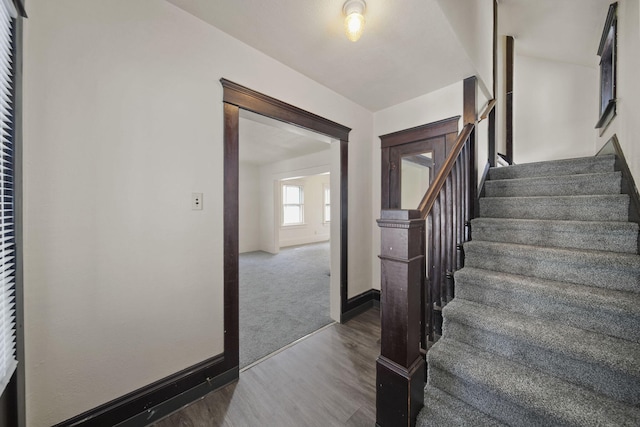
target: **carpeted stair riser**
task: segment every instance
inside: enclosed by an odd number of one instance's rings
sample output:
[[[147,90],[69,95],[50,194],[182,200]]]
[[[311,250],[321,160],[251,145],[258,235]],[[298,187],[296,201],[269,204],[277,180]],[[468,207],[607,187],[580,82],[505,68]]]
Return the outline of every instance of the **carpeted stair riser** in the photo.
[[[558,425],[585,426],[589,425],[636,426],[640,424],[640,409],[631,405],[619,402],[524,365],[511,361],[493,353],[488,353],[444,336],[428,352],[429,385],[440,389],[477,408],[481,408],[484,413],[502,422],[516,426],[549,426]]]
[[[455,274],[456,298],[459,298],[533,317],[566,324],[575,327],[640,343],[640,294],[636,293],[610,290],[562,282],[557,282],[466,267]]]
[[[640,256],[636,255],[605,252],[585,251],[499,243],[476,241],[471,241],[464,244],[465,258],[465,266],[535,277],[546,279],[626,291],[640,292]]]
[[[621,172],[612,172],[608,173],[589,174],[543,177],[526,178],[499,180],[490,180],[485,182],[485,197],[517,197],[540,196],[563,196],[586,195],[619,194],[621,190],[621,183],[622,177]]]
[[[512,197],[507,198],[497,197],[487,197],[480,199],[480,216],[492,218],[541,219],[554,220],[603,221],[614,221],[623,222],[628,220],[629,199],[628,195],[599,195],[597,196],[554,196]]]
[[[640,403],[640,367],[633,362],[640,357],[640,344],[568,326],[561,322],[557,323],[528,317],[463,300],[459,296],[444,308],[445,330],[446,337],[484,350],[496,353],[513,361],[533,367],[608,396],[614,399],[633,405]]]
[[[638,224],[629,222],[561,221],[518,219],[477,218],[471,221],[472,238],[477,241],[491,241],[496,242],[567,248],[608,251],[626,253],[638,253]]]
[[[425,389],[425,398],[430,403],[420,414],[417,421],[417,425],[424,427],[463,426],[486,427],[502,427],[506,425],[486,415],[475,408],[434,387],[428,386]]]
[[[606,156],[592,157],[564,160],[549,162],[542,162],[516,165],[498,168],[491,168],[489,171],[489,180],[511,179],[550,176],[558,176],[584,174],[613,172],[615,167],[615,156]]]

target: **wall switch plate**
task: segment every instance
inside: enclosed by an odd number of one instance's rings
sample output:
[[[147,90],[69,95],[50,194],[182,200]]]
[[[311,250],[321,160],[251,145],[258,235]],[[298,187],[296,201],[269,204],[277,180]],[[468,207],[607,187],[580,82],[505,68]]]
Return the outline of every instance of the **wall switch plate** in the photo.
[[[191,202],[191,206],[192,210],[202,210],[203,208],[203,193],[192,193]]]

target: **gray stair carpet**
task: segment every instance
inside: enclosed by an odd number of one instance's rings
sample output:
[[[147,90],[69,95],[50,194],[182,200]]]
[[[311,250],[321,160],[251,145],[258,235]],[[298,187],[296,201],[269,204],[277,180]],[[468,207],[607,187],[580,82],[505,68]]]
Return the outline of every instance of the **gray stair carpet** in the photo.
[[[427,353],[428,375],[424,405],[416,423],[421,426],[640,426],[640,265],[638,224],[629,221],[629,196],[620,193],[624,185],[621,174],[615,170],[615,156],[602,156],[491,168],[485,187],[485,196],[480,201],[480,217],[471,222],[473,240],[464,244],[465,267],[455,273],[455,299],[443,308],[443,336]]]

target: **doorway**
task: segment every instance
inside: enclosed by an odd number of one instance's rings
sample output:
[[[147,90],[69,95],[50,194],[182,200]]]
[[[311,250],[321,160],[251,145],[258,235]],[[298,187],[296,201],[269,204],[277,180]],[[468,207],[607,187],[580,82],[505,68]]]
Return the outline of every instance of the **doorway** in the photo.
[[[239,182],[239,129],[240,111],[246,111],[324,135],[336,141],[331,146],[331,154],[337,161],[331,163],[337,166],[331,173],[336,182],[333,193],[339,197],[333,197],[336,210],[331,226],[332,242],[340,249],[332,252],[332,266],[337,264],[339,268],[332,268],[330,293],[331,303],[331,317],[336,320],[340,319],[343,312],[349,308],[347,276],[347,243],[348,149],[348,135],[351,129],[225,79],[221,79],[223,90],[224,124],[224,212],[223,216],[224,274],[224,352],[222,356],[222,366],[228,370],[237,372],[239,364],[239,204],[238,196]]]
[[[242,110],[239,123],[239,338],[239,366],[241,370],[247,369],[291,344],[333,322],[329,314],[331,232],[331,146],[336,140]]]

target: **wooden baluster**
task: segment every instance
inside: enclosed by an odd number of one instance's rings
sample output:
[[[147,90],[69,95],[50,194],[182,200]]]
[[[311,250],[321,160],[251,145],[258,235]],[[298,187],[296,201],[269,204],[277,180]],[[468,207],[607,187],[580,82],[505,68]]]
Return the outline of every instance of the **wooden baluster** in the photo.
[[[457,223],[456,218],[456,211],[457,209],[455,188],[456,184],[455,177],[455,172],[456,171],[452,170],[451,179],[451,208],[452,206],[449,228],[451,243],[449,248],[450,252],[450,270],[453,274],[456,268],[456,229],[455,227]]]
[[[464,151],[464,165],[465,175],[464,179],[465,187],[464,201],[465,209],[464,213],[465,235],[465,241],[467,241],[471,238],[468,232],[468,224],[470,220],[471,207],[470,202],[470,175],[471,171],[469,166],[469,162],[470,154],[469,156],[470,149],[469,145],[465,144],[463,151]]]
[[[445,278],[447,274],[450,274],[453,269],[453,257],[452,259],[453,252],[452,248],[454,247],[453,242],[453,231],[452,226],[453,206],[454,202],[452,196],[452,178],[450,174],[446,179],[444,191],[446,202],[446,206],[444,226],[445,240],[445,259],[444,270]],[[448,281],[445,280],[445,287],[447,298],[447,302],[450,302],[452,298]]]
[[[432,313],[434,300],[433,295],[432,287],[434,271],[433,262],[433,213],[429,213],[427,220],[427,242],[426,255],[427,269],[426,267],[427,275],[427,287],[426,285],[427,298],[425,306],[425,313],[426,317],[425,321],[428,326],[427,332],[429,341],[434,341],[434,327],[433,323],[434,319]]]
[[[455,257],[456,253],[455,236],[455,230],[453,227],[453,220],[455,200],[453,197],[453,175],[449,175],[449,179],[447,179],[447,184],[446,188],[447,192],[447,199],[449,202],[449,209],[447,213],[447,256],[448,260],[446,273],[453,277],[453,272],[455,269]],[[453,298],[453,289],[449,286],[449,282],[447,279],[447,301],[451,301]]]
[[[420,344],[422,352],[426,352],[428,347],[427,340],[428,333],[427,328],[426,315],[427,307],[429,306],[428,301],[428,296],[429,292],[426,288],[428,281],[426,273],[426,250],[426,237],[425,230],[423,227],[420,237],[421,243],[420,252],[423,256],[421,268],[423,272],[422,279],[420,286]]]
[[[432,313],[432,319],[434,327],[434,332],[441,335],[441,331],[442,319],[440,313],[436,308],[440,309],[442,306],[442,299],[440,283],[441,283],[441,271],[440,267],[441,261],[441,253],[440,248],[441,244],[440,209],[440,200],[438,196],[435,201],[432,211],[432,228],[433,232],[432,245],[432,257],[430,261],[432,265],[433,276],[430,282],[431,291],[433,297],[430,309]]]
[[[458,183],[459,185],[458,176],[458,166],[457,162],[453,165],[452,174],[452,201],[453,209],[451,230],[453,235],[452,242],[452,271],[456,271],[458,262],[457,257],[458,231],[458,213],[460,208],[458,202]]]
[[[454,297],[454,276],[452,272],[447,272],[446,275],[447,291],[448,297],[451,301]]]
[[[457,240],[456,244],[457,256],[457,262],[456,269],[460,269],[464,267],[462,249],[462,243],[464,240],[464,230],[463,211],[464,207],[462,202],[463,200],[463,174],[461,161],[462,157],[459,157],[456,164],[458,188],[457,191]]]
[[[464,164],[465,166],[464,157],[464,146],[462,150],[461,150],[458,162],[460,170],[460,206],[460,220],[461,238],[460,242],[464,242],[464,226],[465,196],[464,198],[466,180],[465,182],[465,171]]]
[[[448,302],[446,288],[446,276],[447,252],[446,248],[447,242],[446,217],[446,197],[443,187],[443,191],[441,194],[441,206],[440,233],[441,237],[440,252],[440,257],[441,261],[438,267],[440,272],[440,282],[441,306],[444,308]]]
[[[378,221],[381,231],[381,352],[376,363],[376,422],[379,427],[414,426],[418,413],[423,405],[423,392],[425,373],[425,362],[420,352],[420,286],[424,272],[424,257],[420,251],[425,221],[421,219],[419,210],[383,210]]]

